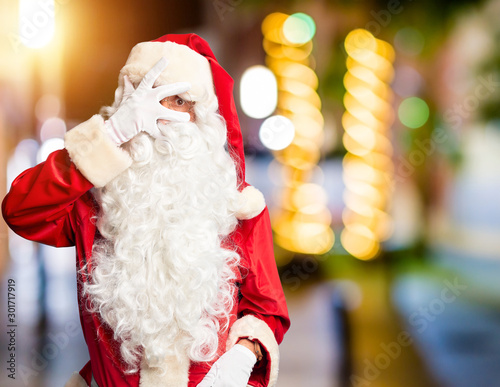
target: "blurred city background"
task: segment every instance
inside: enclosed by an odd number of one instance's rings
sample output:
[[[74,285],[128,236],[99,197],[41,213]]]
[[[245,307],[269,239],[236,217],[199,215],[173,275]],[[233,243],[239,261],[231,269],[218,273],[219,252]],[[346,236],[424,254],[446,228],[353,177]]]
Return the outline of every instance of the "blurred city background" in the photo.
[[[489,387],[500,386],[500,7],[500,0],[330,0],[316,1],[210,0],[174,1],[20,0],[0,2],[0,198],[20,172],[44,160],[51,151],[63,147],[63,133],[113,102],[119,72],[134,44],[170,33],[196,32],[209,42],[220,63],[235,79],[235,96],[246,144],[247,180],[264,192],[272,216],[277,264],[288,301],[292,325],[282,344],[278,387]],[[1,285],[0,386],[63,386],[68,377],[87,362],[88,354],[80,330],[76,299],[74,250],[37,245],[14,235],[0,220],[0,265]],[[16,380],[8,379],[7,281],[15,280],[16,310]]]

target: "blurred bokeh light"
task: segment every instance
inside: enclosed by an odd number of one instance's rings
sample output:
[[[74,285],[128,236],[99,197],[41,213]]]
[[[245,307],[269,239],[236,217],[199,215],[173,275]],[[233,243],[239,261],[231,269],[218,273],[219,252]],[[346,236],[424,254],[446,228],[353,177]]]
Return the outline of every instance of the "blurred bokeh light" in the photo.
[[[291,15],[287,18],[283,24],[283,35],[287,41],[293,44],[300,45],[304,44],[311,40],[314,36],[316,31],[316,26],[314,21],[309,15],[302,13],[297,13]]]
[[[429,118],[429,108],[425,101],[420,98],[416,97],[410,97],[403,100],[400,104],[398,110],[398,116],[400,121],[406,126],[413,129],[419,128],[425,124]]]
[[[274,74],[264,66],[256,65],[248,68],[242,75],[240,83],[240,101],[243,112],[253,118],[264,118],[273,113],[276,108],[278,95],[277,94],[277,83]]]
[[[286,117],[279,115],[268,117],[261,125],[259,132],[259,137],[263,145],[270,150],[283,150],[291,144],[293,140],[295,132],[294,126],[291,120]]]

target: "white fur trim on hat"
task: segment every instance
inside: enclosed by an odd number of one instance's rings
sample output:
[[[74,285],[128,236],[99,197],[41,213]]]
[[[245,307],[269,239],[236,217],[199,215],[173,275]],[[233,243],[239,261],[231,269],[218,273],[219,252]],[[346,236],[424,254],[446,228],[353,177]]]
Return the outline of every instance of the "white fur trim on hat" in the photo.
[[[66,383],[64,387],[88,387],[87,383],[86,382],[81,376],[79,373],[80,372],[74,372],[71,377]]]
[[[126,169],[132,164],[132,160],[127,152],[116,146],[104,131],[104,119],[99,114],[94,116],[67,132],[65,136],[65,146],[71,159],[81,173],[96,187],[102,187]]]
[[[258,340],[265,349],[269,355],[270,369],[269,384],[265,387],[274,387],[277,381],[279,368],[279,349],[278,344],[273,333],[267,324],[263,320],[251,315],[245,315],[234,323],[230,329],[229,336],[227,341],[226,350],[230,349],[238,342],[240,338],[247,338],[250,340]]]
[[[237,209],[236,217],[241,220],[251,219],[260,214],[264,209],[266,205],[265,200],[263,194],[259,190],[252,186],[248,186],[242,190],[239,195]]]
[[[203,56],[185,45],[178,44],[173,42],[142,42],[133,47],[125,65],[120,72],[119,86],[123,86],[123,76],[127,75],[134,84],[138,84],[149,70],[164,56],[168,61],[168,65],[156,81],[160,85],[178,82],[189,82],[191,85],[191,89],[180,95],[184,99],[196,101],[205,100],[210,100],[215,97],[212,73],[208,60]]]

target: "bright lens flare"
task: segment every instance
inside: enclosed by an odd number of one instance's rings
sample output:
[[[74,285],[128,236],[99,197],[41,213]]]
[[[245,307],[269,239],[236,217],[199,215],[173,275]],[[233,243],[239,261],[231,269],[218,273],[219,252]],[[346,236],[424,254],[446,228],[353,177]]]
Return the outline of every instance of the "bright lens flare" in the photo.
[[[42,1],[38,0],[20,0],[19,5],[19,36],[21,41],[26,47],[38,49],[44,47],[52,41],[55,31],[55,4],[54,0],[46,0]]]

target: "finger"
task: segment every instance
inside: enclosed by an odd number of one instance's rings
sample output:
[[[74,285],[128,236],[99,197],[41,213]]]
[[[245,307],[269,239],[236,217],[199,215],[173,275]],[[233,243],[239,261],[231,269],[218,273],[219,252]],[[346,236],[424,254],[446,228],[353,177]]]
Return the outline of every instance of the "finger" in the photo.
[[[135,90],[133,83],[131,82],[129,77],[127,76],[129,75],[125,75],[124,78],[124,84],[123,99],[127,99]]]
[[[185,112],[180,112],[170,109],[167,108],[161,105],[160,104],[160,108],[157,112],[157,119],[163,119],[171,121],[180,122],[186,122],[190,121],[190,114]]]
[[[147,129],[147,133],[151,135],[153,138],[157,138],[161,136],[162,134],[160,130],[157,125],[157,123],[155,123],[155,124],[151,129],[150,127],[148,131]]]
[[[152,88],[153,85],[156,80],[167,66],[168,64],[168,60],[164,57],[162,57],[146,74],[142,80],[140,86],[148,88]]]
[[[181,94],[187,91],[191,88],[191,84],[188,82],[179,82],[175,83],[158,86],[155,90],[159,101],[167,97],[176,95]]]

